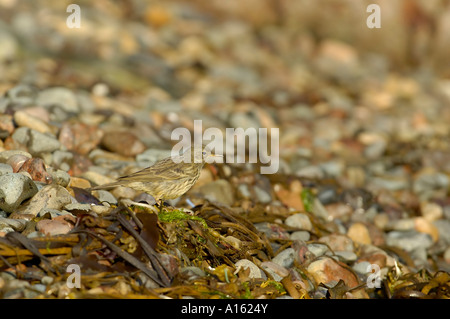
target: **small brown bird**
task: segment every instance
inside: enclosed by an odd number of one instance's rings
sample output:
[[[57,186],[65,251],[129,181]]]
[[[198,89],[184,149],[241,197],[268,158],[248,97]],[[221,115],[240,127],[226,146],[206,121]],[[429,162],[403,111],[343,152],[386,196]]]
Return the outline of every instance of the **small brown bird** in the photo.
[[[213,156],[221,156],[219,155],[214,155],[206,148],[202,146],[192,147],[182,154],[165,158],[157,162],[153,165],[149,167],[126,176],[119,177],[116,182],[101,185],[91,188],[91,190],[108,189],[120,186],[128,187],[138,191],[146,192],[155,198],[156,202],[162,206],[164,200],[173,199],[180,197],[184,194],[195,184],[199,177],[201,170],[204,165],[207,158]]]

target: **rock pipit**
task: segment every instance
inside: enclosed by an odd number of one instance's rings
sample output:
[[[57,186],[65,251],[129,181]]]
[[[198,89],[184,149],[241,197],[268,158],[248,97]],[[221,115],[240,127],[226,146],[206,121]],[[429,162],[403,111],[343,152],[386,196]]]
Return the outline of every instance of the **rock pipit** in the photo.
[[[119,177],[116,182],[101,185],[91,188],[91,190],[108,189],[120,186],[127,187],[150,194],[162,208],[164,200],[173,199],[180,197],[188,191],[195,183],[198,180],[201,170],[205,163],[206,159],[212,156],[222,156],[212,154],[208,149],[202,146],[192,146],[182,154],[165,158],[157,162],[153,165],[149,167],[126,176]]]

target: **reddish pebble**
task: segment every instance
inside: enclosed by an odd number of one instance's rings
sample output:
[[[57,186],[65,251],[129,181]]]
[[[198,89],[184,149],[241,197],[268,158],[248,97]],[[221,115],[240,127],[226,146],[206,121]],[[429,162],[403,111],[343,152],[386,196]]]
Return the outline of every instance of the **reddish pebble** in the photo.
[[[51,184],[53,180],[51,176],[46,170],[45,165],[42,159],[38,158],[32,158],[25,161],[18,171],[19,172],[28,172],[32,178],[33,180],[43,182],[47,184]]]
[[[64,220],[53,220],[45,219],[45,220],[38,221],[36,225],[36,229],[46,235],[51,236],[57,235],[66,234],[73,228],[72,224]]]
[[[96,147],[100,142],[103,136],[103,132],[95,126],[91,126],[83,123],[75,123],[73,124],[65,123],[62,127],[60,131],[59,138],[60,143],[65,146],[70,150],[78,153],[84,155],[88,153]]]
[[[141,153],[146,149],[145,145],[133,134],[129,132],[125,131],[114,131],[112,132],[106,132],[102,140],[102,143],[105,148],[110,151],[121,154],[121,155],[131,157]]]

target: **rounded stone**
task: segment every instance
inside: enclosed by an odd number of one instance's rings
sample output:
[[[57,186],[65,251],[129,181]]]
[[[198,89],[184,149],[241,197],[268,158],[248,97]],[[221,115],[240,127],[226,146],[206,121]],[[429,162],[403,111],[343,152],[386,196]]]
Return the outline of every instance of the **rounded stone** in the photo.
[[[16,210],[23,201],[34,196],[38,191],[38,190],[34,182],[29,178],[22,174],[16,173],[7,173],[0,176],[0,209],[1,209],[7,212],[12,212]]]

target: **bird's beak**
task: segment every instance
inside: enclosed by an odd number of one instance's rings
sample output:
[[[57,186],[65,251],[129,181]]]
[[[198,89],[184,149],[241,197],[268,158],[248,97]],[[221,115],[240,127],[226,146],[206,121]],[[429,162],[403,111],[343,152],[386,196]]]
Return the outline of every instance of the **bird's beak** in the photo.
[[[223,158],[223,155],[217,154],[209,154],[207,157],[207,159],[212,158]],[[208,163],[216,162],[215,160],[211,160],[209,161],[205,161]],[[220,161],[217,163],[221,163],[224,161]]]

